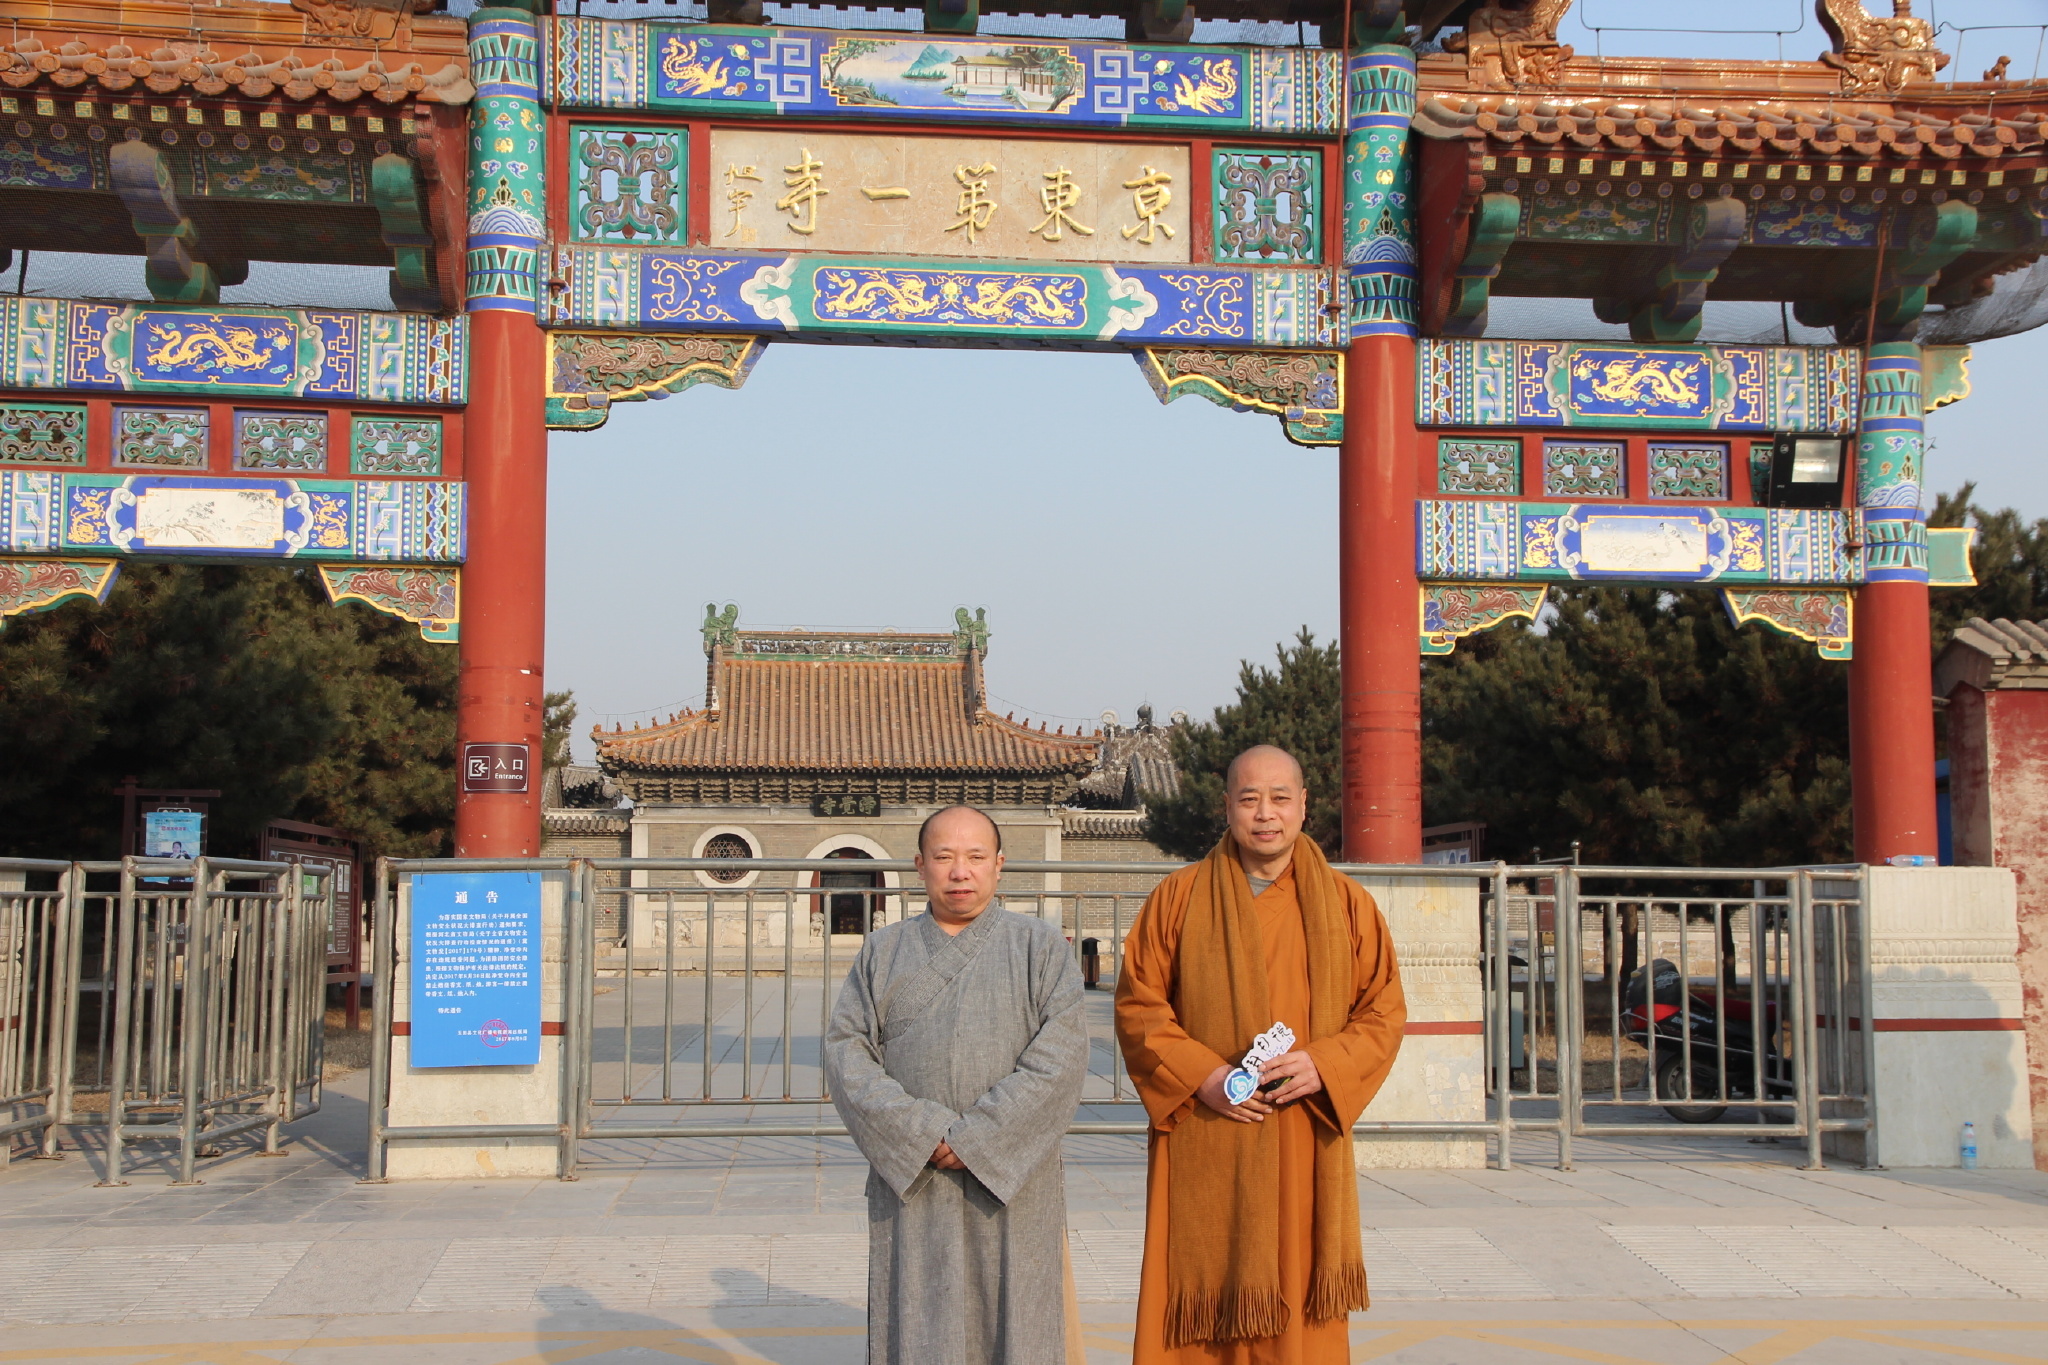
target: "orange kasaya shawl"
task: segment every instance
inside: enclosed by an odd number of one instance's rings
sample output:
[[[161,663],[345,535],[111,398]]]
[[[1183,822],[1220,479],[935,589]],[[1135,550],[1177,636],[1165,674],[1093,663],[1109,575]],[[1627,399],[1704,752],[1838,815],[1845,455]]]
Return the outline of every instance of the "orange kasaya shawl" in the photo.
[[[1277,1161],[1278,1125],[1234,1123],[1199,1104],[1166,1136],[1171,1166],[1165,1345],[1277,1337],[1290,1327],[1290,1310],[1280,1288]],[[1196,870],[1177,956],[1175,1015],[1190,1035],[1234,1063],[1256,1036],[1273,1024],[1262,941],[1251,889],[1228,834]],[[1327,1321],[1368,1306],[1351,1135],[1318,1124],[1313,1179],[1313,1261],[1304,1311],[1309,1321]],[[1303,835],[1295,844],[1292,865],[1305,933],[1310,991],[1309,1034],[1297,1046],[1338,1033],[1347,1025],[1355,994],[1353,945],[1340,879],[1313,838]]]

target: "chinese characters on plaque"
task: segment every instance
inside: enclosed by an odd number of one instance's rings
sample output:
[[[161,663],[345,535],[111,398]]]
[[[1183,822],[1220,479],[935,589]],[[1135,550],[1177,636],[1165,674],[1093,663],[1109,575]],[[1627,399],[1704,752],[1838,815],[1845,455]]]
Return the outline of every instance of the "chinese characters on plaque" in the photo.
[[[814,794],[810,801],[811,815],[818,817],[845,816],[879,816],[882,812],[882,805],[879,797],[873,794]]]
[[[711,245],[768,251],[780,246],[809,251],[1042,260],[1082,260],[1174,264],[1189,261],[1189,154],[1184,146],[982,138],[886,137],[746,128],[713,132],[712,163],[724,198],[714,216]]]

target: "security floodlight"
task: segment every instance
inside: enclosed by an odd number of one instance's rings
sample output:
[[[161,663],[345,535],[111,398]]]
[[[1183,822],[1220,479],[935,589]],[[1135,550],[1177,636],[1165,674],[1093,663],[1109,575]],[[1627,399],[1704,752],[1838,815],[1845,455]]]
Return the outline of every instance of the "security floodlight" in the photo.
[[[1841,506],[1852,438],[1833,433],[1777,433],[1773,439],[1772,456],[1765,505],[1790,508],[1833,508]]]

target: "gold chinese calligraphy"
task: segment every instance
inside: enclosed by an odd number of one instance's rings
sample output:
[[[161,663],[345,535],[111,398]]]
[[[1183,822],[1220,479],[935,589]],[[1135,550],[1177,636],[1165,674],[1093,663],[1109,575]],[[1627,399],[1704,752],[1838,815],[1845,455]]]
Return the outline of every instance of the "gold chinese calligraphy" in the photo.
[[[786,249],[856,254],[1178,264],[1190,261],[1189,158],[1186,147],[987,138],[872,136],[748,128],[714,130],[711,151],[722,197],[713,214],[711,245],[762,250]]]

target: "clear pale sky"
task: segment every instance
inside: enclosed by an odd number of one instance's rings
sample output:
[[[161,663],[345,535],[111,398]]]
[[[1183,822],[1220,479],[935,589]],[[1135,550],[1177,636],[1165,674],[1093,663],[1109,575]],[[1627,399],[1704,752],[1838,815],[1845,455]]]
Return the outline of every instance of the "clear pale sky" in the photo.
[[[997,709],[1071,725],[1113,708],[1128,722],[1141,701],[1203,717],[1232,698],[1240,659],[1264,661],[1303,624],[1326,640],[1336,631],[1336,452],[1291,446],[1272,417],[1233,413],[1189,397],[1162,408],[1126,355],[898,349],[772,344],[740,392],[701,386],[659,403],[620,404],[603,430],[551,438],[547,683],[577,693],[580,727],[653,717],[702,700],[705,670],[699,629],[706,601],[738,603],[742,626],[949,628],[955,606],[986,607],[992,631],[987,681]],[[2039,331],[1977,346],[1971,398],[1930,416],[1929,489],[1977,481],[1979,502],[2048,517],[2043,431],[2048,339]],[[1585,51],[1776,57],[1778,39],[1769,35],[1593,34],[1583,26],[1668,21],[1665,5],[1581,0],[1560,36]],[[1949,0],[1931,11],[1945,25],[2027,24],[2026,29],[1941,34],[1972,77],[2001,52],[2013,54],[2012,75],[2030,75],[2044,18],[2042,0]],[[1785,56],[1809,58],[1826,45],[1807,4],[1743,0],[1714,7],[1721,27],[1799,28],[1785,39]]]

